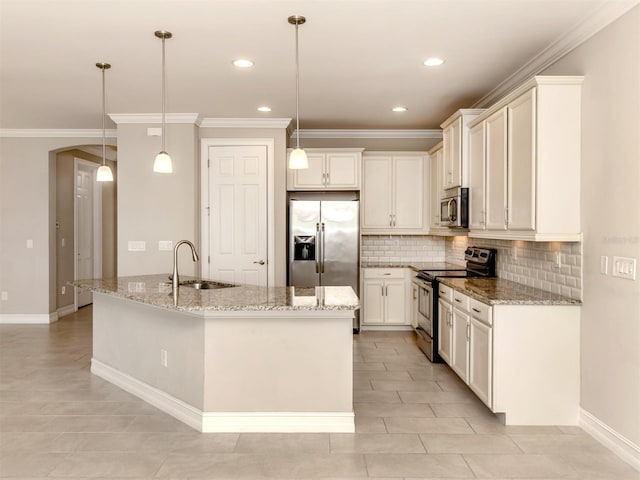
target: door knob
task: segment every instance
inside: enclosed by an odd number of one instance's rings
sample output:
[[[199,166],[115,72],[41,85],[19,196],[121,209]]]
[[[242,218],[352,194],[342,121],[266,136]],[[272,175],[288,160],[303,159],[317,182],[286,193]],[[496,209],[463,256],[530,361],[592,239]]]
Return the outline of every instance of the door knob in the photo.
[[[261,261],[255,261],[252,263],[256,264],[263,265],[265,264],[265,261],[263,260],[259,260]]]

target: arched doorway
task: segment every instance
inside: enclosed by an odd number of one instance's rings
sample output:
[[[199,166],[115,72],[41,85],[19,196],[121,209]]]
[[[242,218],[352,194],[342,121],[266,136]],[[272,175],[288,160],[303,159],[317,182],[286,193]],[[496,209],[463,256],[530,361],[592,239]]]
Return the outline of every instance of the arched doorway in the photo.
[[[80,145],[55,152],[56,174],[56,205],[55,214],[56,246],[55,250],[56,262],[56,308],[59,317],[66,315],[91,302],[91,296],[85,292],[78,292],[67,283],[75,279],[90,277],[116,277],[116,211],[117,180],[116,165],[117,150],[114,146],[107,146],[107,162],[114,173],[115,182],[95,182],[95,172],[102,160],[102,147],[98,145]]]

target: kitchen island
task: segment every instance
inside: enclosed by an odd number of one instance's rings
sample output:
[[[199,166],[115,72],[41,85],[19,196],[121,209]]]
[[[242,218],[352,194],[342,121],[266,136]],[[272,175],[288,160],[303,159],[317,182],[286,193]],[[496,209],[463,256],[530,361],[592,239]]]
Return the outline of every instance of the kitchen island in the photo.
[[[239,286],[202,291],[182,285],[175,302],[166,274],[112,279],[82,280],[74,284],[94,292],[92,373],[135,395],[198,430],[204,432],[354,432],[354,419],[352,397],[352,322],[360,301],[350,287],[318,287],[312,288]]]

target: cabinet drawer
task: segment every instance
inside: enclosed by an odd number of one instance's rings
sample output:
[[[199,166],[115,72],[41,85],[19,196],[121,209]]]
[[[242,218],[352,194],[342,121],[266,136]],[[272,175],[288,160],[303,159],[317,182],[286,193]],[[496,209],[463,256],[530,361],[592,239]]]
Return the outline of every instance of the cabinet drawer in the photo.
[[[453,305],[458,308],[465,311],[469,311],[469,304],[470,298],[463,294],[457,291],[453,291]]]
[[[379,279],[400,278],[404,278],[405,275],[404,268],[364,268],[364,278],[369,279]]]
[[[439,297],[451,303],[453,300],[453,289],[445,285],[441,284],[439,284]]]
[[[469,310],[473,318],[475,318],[488,325],[492,325],[492,307],[474,299],[469,299]]]

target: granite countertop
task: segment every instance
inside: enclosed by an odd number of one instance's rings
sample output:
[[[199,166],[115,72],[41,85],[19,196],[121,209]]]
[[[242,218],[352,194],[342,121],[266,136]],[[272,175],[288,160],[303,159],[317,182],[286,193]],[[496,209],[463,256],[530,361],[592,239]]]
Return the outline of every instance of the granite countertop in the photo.
[[[439,282],[486,304],[492,305],[507,304],[518,305],[581,305],[582,301],[545,291],[500,278],[446,278],[439,278]]]
[[[464,270],[466,266],[451,263],[449,262],[417,262],[413,261],[403,262],[375,262],[370,261],[361,263],[361,268],[410,268],[417,272],[423,270],[451,270],[455,269],[460,270]]]
[[[330,310],[354,310],[359,308],[359,300],[351,287],[333,286],[304,288],[296,287],[264,287],[245,285],[219,289],[203,290],[180,286],[178,300],[174,303],[171,284],[166,274],[134,276],[103,279],[79,280],[70,284],[97,292],[169,309],[181,311],[268,311],[278,310],[282,311],[303,310],[315,311]],[[192,277],[180,276],[181,282],[195,279]]]

